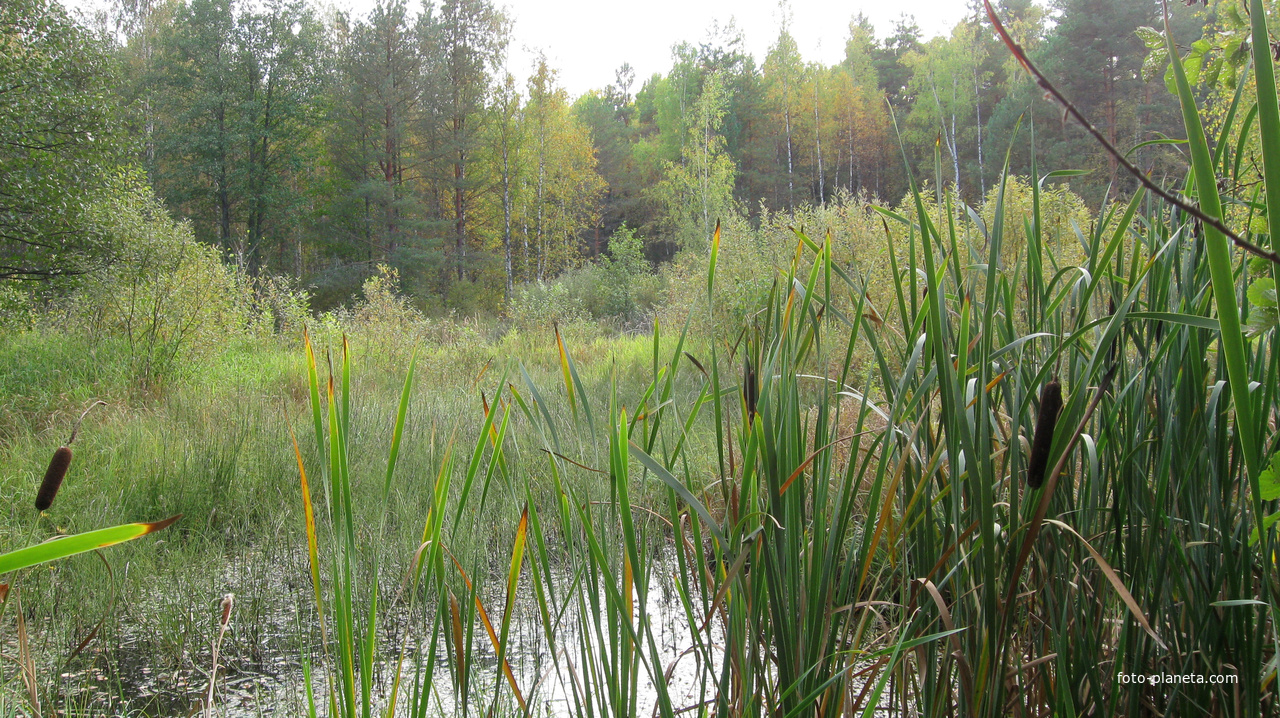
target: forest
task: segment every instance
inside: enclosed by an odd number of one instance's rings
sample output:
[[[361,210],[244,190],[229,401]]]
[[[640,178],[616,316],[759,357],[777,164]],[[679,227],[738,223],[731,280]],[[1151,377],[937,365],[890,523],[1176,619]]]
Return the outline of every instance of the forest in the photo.
[[[609,84],[572,96],[546,48],[522,53],[514,11],[489,0],[379,0],[362,13],[302,0],[115,0],[72,10],[55,0],[0,0],[0,551],[0,718],[175,716],[703,718],[1094,716],[1280,716],[1280,350],[1280,99],[1280,3],[1275,0],[968,0],[961,21],[932,38],[906,13],[886,32],[855,3],[825,10],[844,33],[842,60],[826,65],[795,38],[794,8],[783,0],[768,50],[758,57],[728,16],[707,28],[682,26],[667,69],[644,78],[624,63]]]
[[[850,18],[843,62],[829,67],[807,62],[784,21],[766,57],[752,58],[731,23],[674,47],[668,72],[640,79],[628,65],[617,69],[615,83],[571,99],[558,84],[554,66],[512,67],[507,58],[513,30],[501,9],[488,2],[380,3],[366,16],[353,17],[300,2],[126,0],[85,27],[63,16],[57,22],[78,35],[57,59],[83,71],[93,93],[58,86],[57,65],[45,67],[48,90],[68,104],[57,109],[77,136],[32,163],[74,158],[77,169],[29,166],[42,181],[70,171],[86,201],[130,167],[175,218],[189,220],[197,240],[217,249],[250,276],[292,276],[321,310],[348,303],[380,262],[396,269],[413,302],[428,312],[502,313],[519,285],[549,281],[608,253],[609,240],[624,228],[640,239],[650,264],[668,262],[683,249],[704,249],[717,219],[758,226],[769,214],[856,200],[895,205],[908,191],[904,164],[931,166],[934,142],[941,142],[946,185],[967,203],[980,203],[995,184],[1020,117],[1035,121],[1042,166],[1091,171],[1071,186],[1090,205],[1133,184],[1079,127],[1064,121],[990,31],[980,5],[946,37],[924,38],[909,16],[882,38],[861,14]],[[1133,146],[1171,135],[1180,123],[1175,98],[1149,77],[1148,49],[1134,28],[1156,26],[1161,3],[1064,0],[1053,7],[1012,0],[999,5],[1014,35],[1113,142]],[[89,233],[55,239],[58,260],[21,255],[20,243],[0,277],[72,276],[110,255]],[[1135,150],[1134,161],[1145,170],[1165,175],[1177,168],[1177,155],[1155,144]],[[1174,16],[1178,37],[1195,39],[1212,16],[1183,9]],[[21,0],[10,13],[56,12],[50,4]],[[1010,170],[1024,175],[1031,165],[1026,147],[1017,147]],[[5,118],[13,130],[27,117]]]

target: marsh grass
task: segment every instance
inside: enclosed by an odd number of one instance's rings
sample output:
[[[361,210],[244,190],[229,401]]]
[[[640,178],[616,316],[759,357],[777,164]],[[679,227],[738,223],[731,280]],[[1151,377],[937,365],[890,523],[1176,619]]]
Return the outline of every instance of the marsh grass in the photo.
[[[1277,374],[1272,331],[1244,342],[1236,300],[1260,271],[1194,216],[1142,193],[1098,209],[1097,220],[1066,257],[1039,214],[1041,188],[1052,174],[1033,178],[1030,216],[1007,216],[1001,182],[989,222],[940,193],[931,203],[913,189],[914,213],[881,210],[888,242],[910,247],[903,264],[891,250],[894,296],[888,312],[866,312],[866,273],[833,257],[830,243],[796,232],[795,252],[755,311],[691,349],[686,332],[655,326],[647,380],[626,389],[613,380],[605,397],[585,390],[574,345],[555,332],[559,376],[536,382],[515,358],[478,380],[484,419],[467,454],[450,441],[414,564],[419,603],[411,712],[428,715],[432,691],[451,690],[456,712],[525,714],[543,683],[521,686],[504,662],[514,594],[522,586],[541,617],[543,650],[573,716],[631,716],[645,698],[655,715],[869,715],[886,706],[923,715],[1257,715],[1277,712],[1272,565],[1251,534],[1273,504],[1263,499],[1258,469],[1273,450]],[[1200,213],[1221,214],[1215,182],[1195,182],[1233,164],[1225,141],[1209,154],[1186,83],[1180,83],[1195,170],[1186,191],[1198,191]],[[693,633],[689,647],[674,661],[657,647],[653,601],[663,585],[675,593]],[[1121,674],[1231,676],[1234,682],[1134,686],[1121,683]],[[677,701],[668,690],[674,663],[692,664],[697,699]],[[688,312],[715,312],[719,232],[711,243],[704,304]],[[462,518],[504,511],[508,528],[479,539]],[[1008,256],[1004,245],[1010,223],[1021,222],[1025,244]],[[451,546],[469,535],[492,551],[464,554]],[[453,462],[466,465],[461,484],[448,484]],[[487,644],[497,660],[482,665],[476,648]]]

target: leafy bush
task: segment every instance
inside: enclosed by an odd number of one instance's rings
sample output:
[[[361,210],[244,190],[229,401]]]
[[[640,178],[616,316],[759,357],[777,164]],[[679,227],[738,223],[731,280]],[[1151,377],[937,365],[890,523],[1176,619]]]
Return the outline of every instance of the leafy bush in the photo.
[[[311,321],[310,297],[307,291],[299,286],[296,280],[282,276],[261,276],[251,281],[251,314],[256,333],[263,335],[276,335],[288,341],[295,341],[301,337],[304,329]]]
[[[22,290],[10,283],[0,283],[0,330],[19,331],[30,328],[34,315],[35,308],[32,295],[28,292]]]
[[[592,263],[570,270],[551,282],[530,283],[517,288],[508,311],[518,327],[528,328],[548,325],[553,322],[564,324],[588,319],[609,320],[623,324],[639,321],[651,312],[660,299],[663,280],[653,274],[643,252],[643,241],[633,229],[623,225],[609,240],[608,253],[599,257]]]
[[[400,279],[398,270],[381,264],[377,266],[377,273],[366,280],[362,287],[363,301],[356,306],[353,317],[356,324],[361,327],[381,329],[387,331],[402,331],[411,323],[422,318],[420,314],[412,307],[408,300],[400,291]]]
[[[553,323],[566,324],[585,320],[590,316],[584,307],[580,297],[571,292],[567,282],[563,279],[550,282],[540,281],[521,285],[514,290],[509,312],[510,317],[518,328],[533,328],[549,326]]]
[[[866,199],[841,191],[824,207],[807,206],[781,213],[762,212],[757,227],[733,216],[723,223],[717,269],[718,289],[715,322],[723,328],[760,309],[770,288],[798,256],[801,276],[811,267],[810,252],[797,253],[797,230],[805,233],[815,243],[823,242],[829,233],[834,263],[844,270],[855,268],[865,282],[869,315],[882,317],[896,300],[896,285],[905,278],[901,273],[909,263],[911,234],[906,224],[883,220]],[[1042,237],[1048,241],[1060,266],[1080,263],[1087,258],[1077,232],[1089,233],[1092,219],[1081,198],[1065,186],[1041,188]],[[708,252],[683,252],[662,273],[667,285],[659,312],[664,325],[679,326],[704,297]],[[1006,267],[1013,266],[1026,248],[1026,226],[1033,214],[1030,182],[1025,178],[1011,177],[1006,188],[1002,261]],[[969,244],[961,249],[965,256],[985,257],[985,240],[980,227],[971,221],[967,207],[952,195],[943,194],[954,211],[959,240]],[[989,232],[993,223],[998,190],[993,188],[976,212]],[[945,216],[939,214],[935,193],[925,185],[920,194],[926,213],[945,228]],[[916,220],[915,199],[908,196],[892,212],[908,223]],[[837,309],[850,310],[853,304],[848,297],[837,300]],[[705,321],[705,313],[695,312],[695,322]],[[892,251],[886,239],[886,226],[892,237]],[[892,274],[895,261],[900,275]]]
[[[120,191],[116,197],[95,203],[90,211],[98,226],[109,227],[121,261],[87,278],[80,289],[67,300],[66,317],[71,328],[83,328],[94,338],[124,337],[128,344],[132,374],[142,386],[152,386],[191,360],[214,349],[219,343],[247,327],[248,288],[222,261],[216,249],[197,242],[187,224],[174,221],[150,191],[141,185]]]

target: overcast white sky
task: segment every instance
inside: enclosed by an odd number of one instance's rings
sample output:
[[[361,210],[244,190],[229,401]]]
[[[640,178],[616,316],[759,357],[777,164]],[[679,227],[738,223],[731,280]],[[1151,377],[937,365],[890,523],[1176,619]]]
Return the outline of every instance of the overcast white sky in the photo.
[[[616,69],[628,61],[636,71],[636,89],[653,73],[667,71],[671,65],[671,47],[682,40],[696,43],[706,38],[714,22],[726,26],[731,20],[742,33],[747,49],[761,62],[779,33],[780,9],[776,0],[646,0],[618,2],[591,0],[511,0],[505,4],[515,23],[510,68],[517,77],[527,75],[531,56],[525,50],[542,49],[560,73],[561,84],[573,95],[612,83]],[[860,11],[873,21],[879,36],[885,36],[903,13],[914,15],[926,37],[945,33],[966,14],[966,0],[853,0],[845,3],[826,0],[792,0],[790,7],[793,34],[805,59],[830,64],[842,59],[850,19]],[[354,0],[358,8],[370,0]]]
[[[743,34],[747,49],[761,61],[779,32],[780,10],[776,0],[510,0],[495,0],[515,21],[509,68],[519,78],[528,77],[535,51],[544,51],[559,74],[559,81],[573,96],[612,83],[616,69],[628,61],[636,71],[636,89],[652,74],[669,70],[671,63],[671,46],[682,41],[698,42],[705,39],[714,22],[725,26],[731,19]],[[791,0],[792,31],[806,60],[829,64],[841,60],[850,18],[861,11],[873,22],[880,37],[888,34],[896,20],[904,14],[914,15],[926,38],[945,33],[966,14],[967,0]],[[376,0],[320,0],[361,14],[374,5]],[[62,0],[71,8],[92,8],[106,5],[108,0]]]

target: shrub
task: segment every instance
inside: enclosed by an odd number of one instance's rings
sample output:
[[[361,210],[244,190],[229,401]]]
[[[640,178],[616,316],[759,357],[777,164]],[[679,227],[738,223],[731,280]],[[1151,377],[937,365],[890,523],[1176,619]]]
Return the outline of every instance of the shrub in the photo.
[[[549,326],[553,323],[562,324],[584,321],[590,316],[584,307],[580,298],[570,292],[568,284],[562,279],[551,282],[534,282],[521,285],[515,288],[509,311],[510,317],[517,327],[528,329]]]
[[[585,319],[608,320],[621,324],[633,324],[643,319],[659,301],[663,281],[653,274],[643,252],[643,242],[634,230],[623,225],[609,240],[607,254],[600,256],[594,262],[567,271],[551,282],[530,283],[517,288],[508,311],[517,326],[526,328],[547,325],[552,322],[564,324]]]
[[[421,318],[419,314],[400,291],[400,278],[398,270],[380,263],[376,268],[378,272],[364,281],[362,288],[363,301],[356,305],[353,318],[356,324],[362,327],[374,328],[392,331],[403,331],[407,325]]]
[[[247,296],[250,304],[247,310],[251,320],[251,327],[254,333],[261,336],[277,336],[288,343],[300,340],[305,327],[311,323],[310,297],[308,291],[300,287],[296,280],[286,276],[263,275],[256,278],[239,278],[253,289]]]
[[[97,203],[90,209],[98,225],[110,228],[120,259],[109,268],[87,277],[80,289],[69,297],[66,317],[73,328],[82,328],[98,339],[121,335],[128,343],[131,373],[142,386],[155,385],[186,362],[209,351],[247,326],[248,287],[224,264],[216,249],[196,241],[188,224],[174,221],[146,186],[135,185],[121,190],[117,196]]]
[[[34,317],[35,308],[31,294],[21,290],[10,283],[0,283],[0,330],[15,331],[22,331],[30,328]]]

